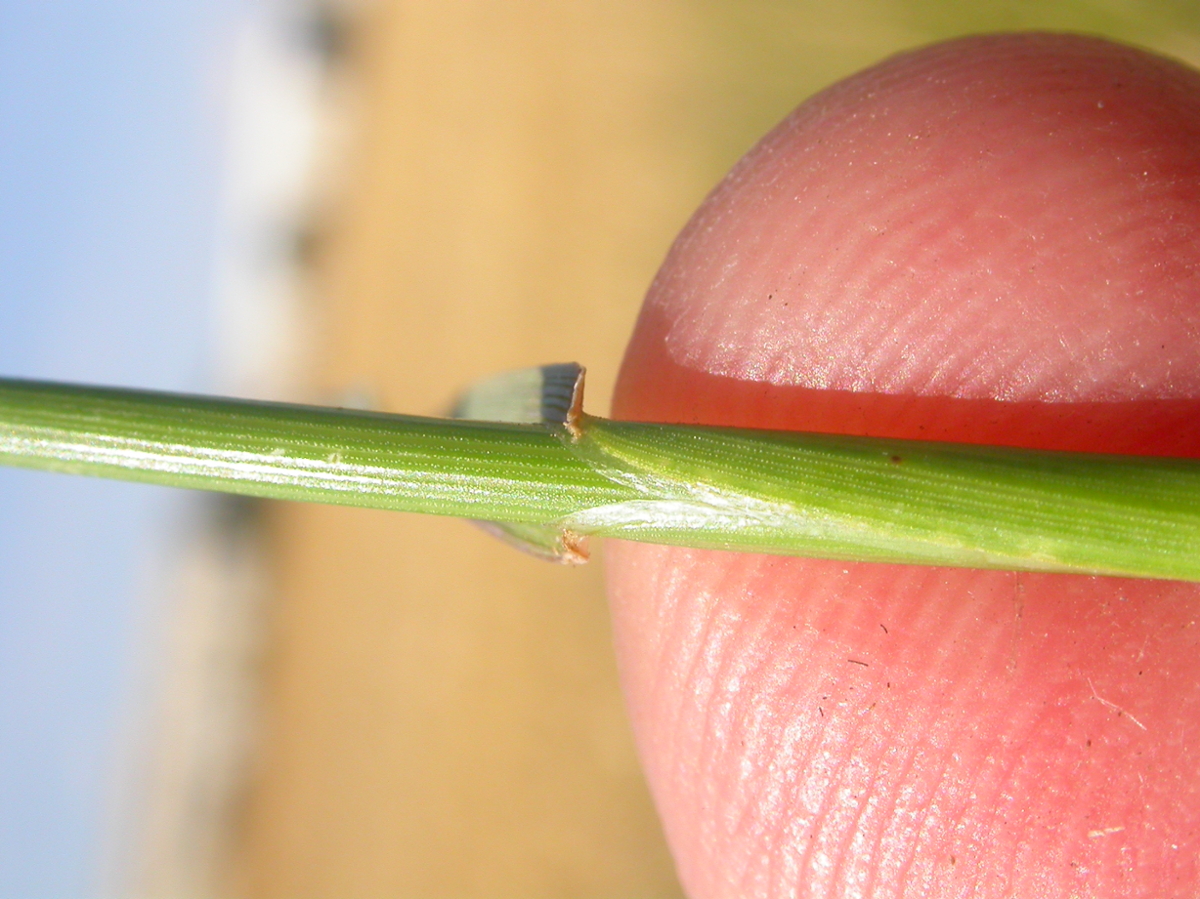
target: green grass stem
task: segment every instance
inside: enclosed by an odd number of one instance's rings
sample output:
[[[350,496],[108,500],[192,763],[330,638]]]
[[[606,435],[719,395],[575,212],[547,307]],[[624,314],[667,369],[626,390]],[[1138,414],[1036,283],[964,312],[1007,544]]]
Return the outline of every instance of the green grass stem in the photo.
[[[1200,580],[1200,463],[1195,460],[1094,455],[822,435],[618,422],[584,416],[577,435],[561,425],[464,421],[0,379],[0,463],[256,496],[446,515],[517,524],[573,537],[592,534],[691,546],[847,559],[1093,573]]]

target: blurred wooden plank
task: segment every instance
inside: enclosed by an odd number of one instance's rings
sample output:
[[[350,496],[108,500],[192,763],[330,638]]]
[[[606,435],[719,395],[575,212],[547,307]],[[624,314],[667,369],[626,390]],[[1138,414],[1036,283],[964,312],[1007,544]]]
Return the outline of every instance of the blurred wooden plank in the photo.
[[[669,896],[679,891],[635,758],[616,679],[598,564],[570,570],[523,557],[463,523],[327,508],[277,507],[271,532],[280,594],[267,685],[268,720],[238,849],[235,884],[242,895]],[[670,169],[656,111],[669,103],[672,74],[636,47],[671,31],[671,20],[631,2],[609,4],[405,2],[376,4],[355,32],[360,42],[348,76],[359,109],[358,134],[341,203],[323,223],[315,257],[317,397],[365,388],[386,409],[438,414],[464,382],[506,368],[572,358],[591,364],[591,408],[603,409],[641,295],[694,197],[652,174]]]

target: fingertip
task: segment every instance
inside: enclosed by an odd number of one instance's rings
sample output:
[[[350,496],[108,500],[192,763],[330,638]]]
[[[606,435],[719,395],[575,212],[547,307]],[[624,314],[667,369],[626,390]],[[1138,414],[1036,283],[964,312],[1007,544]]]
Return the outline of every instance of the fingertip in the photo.
[[[679,237],[652,286],[628,352],[615,404],[621,414],[639,416],[645,404],[664,405],[643,386],[668,380],[679,403],[690,375],[750,384],[836,393],[1054,403],[1192,398],[1200,394],[1200,252],[1200,74],[1175,63],[1098,39],[1039,34],[969,38],[897,57],[812,97],[762,141],[711,194]]]
[[[711,195],[679,238],[652,287],[623,364],[613,407],[618,417],[1013,444],[1065,449],[1200,455],[1200,75],[1175,63],[1099,40],[1058,34],[968,38],[901,56],[832,88],[805,104],[760,144]],[[1191,825],[1200,807],[1192,750],[1200,735],[1178,710],[1200,706],[1190,686],[1163,702],[1171,677],[1200,681],[1187,623],[1198,592],[1191,586],[814,562],[614,544],[609,552],[610,591],[623,678],[647,771],[686,885],[696,895],[846,892],[931,884],[925,895],[1097,894],[1154,895],[1195,887],[1200,853]],[[1167,740],[1146,740],[1139,725],[1158,728]]]

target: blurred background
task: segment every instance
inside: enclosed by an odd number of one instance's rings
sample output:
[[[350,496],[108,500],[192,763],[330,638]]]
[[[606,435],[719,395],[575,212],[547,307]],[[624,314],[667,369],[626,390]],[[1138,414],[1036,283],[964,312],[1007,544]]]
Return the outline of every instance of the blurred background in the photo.
[[[1193,0],[978,0],[794,0],[59,0],[0,3],[0,374],[328,403],[438,415],[465,383],[506,368],[577,359],[589,366],[589,408],[603,412],[640,300],[673,236],[713,184],[760,135],[812,92],[895,51],[982,29],[1052,28],[1107,34],[1200,65],[1200,10]],[[239,500],[2,469],[0,488],[0,894],[28,896],[371,896],[674,897],[679,891],[635,758],[618,690],[598,564],[570,570],[524,558],[463,523],[376,512]]]

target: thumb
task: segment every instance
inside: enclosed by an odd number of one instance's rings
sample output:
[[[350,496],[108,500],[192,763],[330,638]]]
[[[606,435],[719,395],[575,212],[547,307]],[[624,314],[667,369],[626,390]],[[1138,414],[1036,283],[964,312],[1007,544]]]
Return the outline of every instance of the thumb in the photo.
[[[628,418],[845,432],[1085,450],[1200,455],[1200,76],[1176,64],[1102,41],[1060,35],[973,37],[898,57],[827,90],[802,106],[736,167],[683,231],[650,291],[617,387],[616,414]],[[1179,896],[1200,886],[1200,588],[1177,583],[841,563],[612,543],[610,589],[622,673],[642,757],[685,886],[692,896]]]

